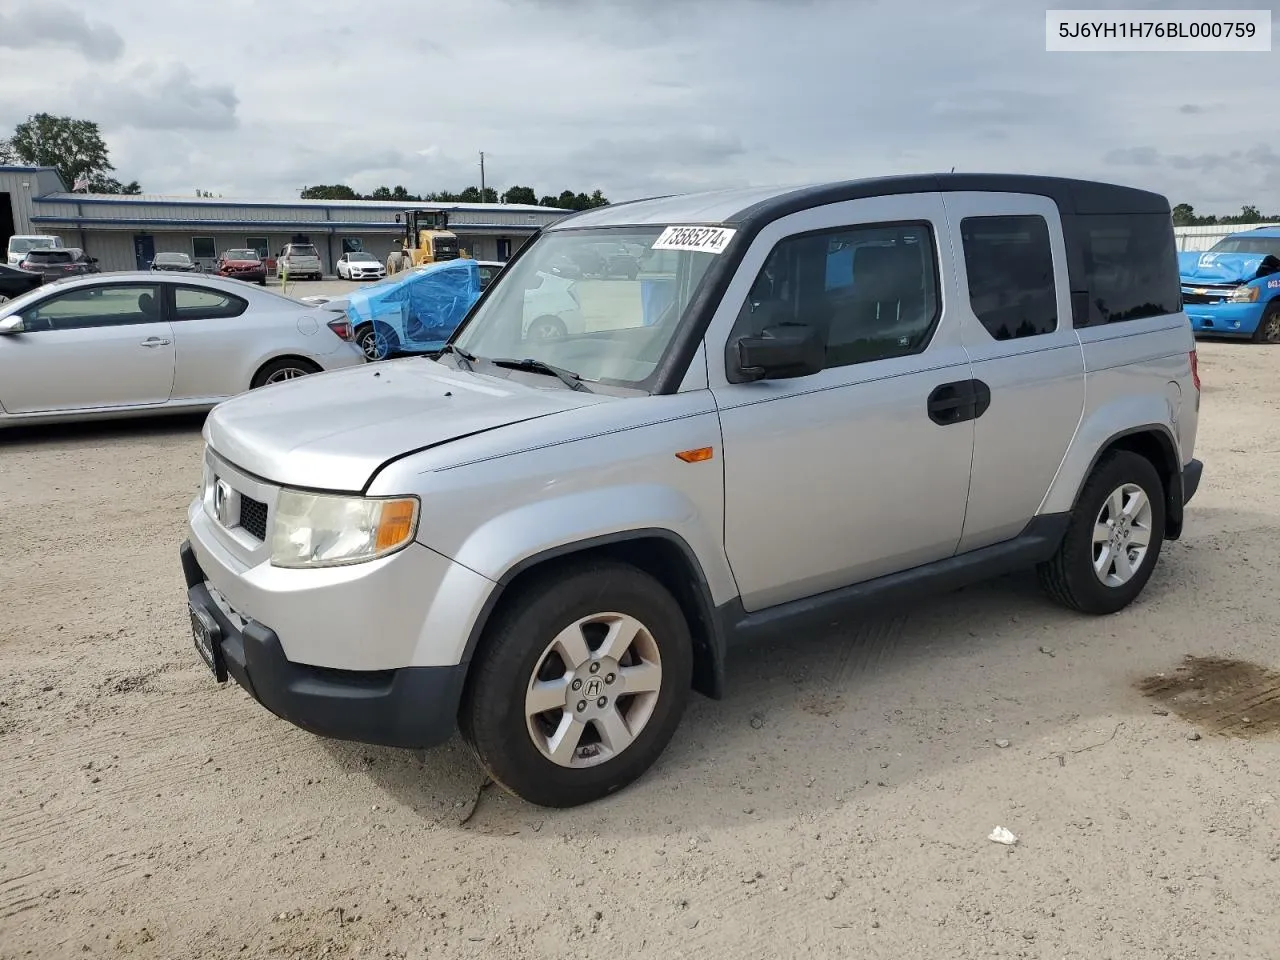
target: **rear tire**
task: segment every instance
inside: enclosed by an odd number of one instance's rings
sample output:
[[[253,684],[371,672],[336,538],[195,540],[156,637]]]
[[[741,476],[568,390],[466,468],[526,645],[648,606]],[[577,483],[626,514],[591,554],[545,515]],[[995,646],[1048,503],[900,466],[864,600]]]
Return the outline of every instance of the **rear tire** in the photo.
[[[1273,301],[1264,312],[1252,337],[1253,342],[1265,344],[1280,344],[1280,301]]]
[[[1062,542],[1054,558],[1038,566],[1040,585],[1053,600],[1078,612],[1099,615],[1115,613],[1132,603],[1145,587],[1159,558],[1165,530],[1165,490],[1155,467],[1145,458],[1129,451],[1119,450],[1104,455],[1082,490]]]
[[[692,640],[683,612],[671,594],[655,578],[629,565],[608,561],[558,567],[525,583],[499,608],[486,630],[468,682],[459,718],[462,734],[494,781],[525,801],[545,807],[572,807],[600,799],[630,784],[647,771],[667,746],[681,719],[692,683]]]
[[[250,386],[254,389],[271,384],[285,381],[320,372],[320,368],[309,361],[298,358],[291,358],[285,357],[268,362],[256,373]]]

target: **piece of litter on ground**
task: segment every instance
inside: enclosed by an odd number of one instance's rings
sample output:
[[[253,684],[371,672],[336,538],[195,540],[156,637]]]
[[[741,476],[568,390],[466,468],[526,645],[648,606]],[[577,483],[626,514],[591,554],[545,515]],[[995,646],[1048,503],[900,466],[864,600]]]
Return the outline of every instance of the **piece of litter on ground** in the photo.
[[[1004,738],[995,740],[995,746],[1002,749],[1010,747],[1010,741]]]
[[[1017,836],[1007,829],[1002,826],[997,826],[988,837],[990,841],[1004,845],[1015,845],[1018,841]]]
[[[1192,732],[1187,734],[1187,739],[1191,741],[1197,741],[1201,739],[1201,735],[1197,732]]]
[[[1056,655],[1052,649],[1045,646],[1040,646],[1038,651],[1053,658]]]

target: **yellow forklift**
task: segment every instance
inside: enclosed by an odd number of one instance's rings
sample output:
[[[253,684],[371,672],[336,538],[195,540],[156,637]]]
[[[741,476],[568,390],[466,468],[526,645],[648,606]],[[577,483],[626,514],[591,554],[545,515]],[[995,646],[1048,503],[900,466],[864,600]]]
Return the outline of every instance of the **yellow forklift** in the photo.
[[[433,210],[411,209],[396,217],[398,222],[404,222],[405,236],[396,240],[396,247],[387,257],[387,274],[392,275],[424,264],[454,260],[460,257],[458,236],[448,229],[448,215],[445,211]]]

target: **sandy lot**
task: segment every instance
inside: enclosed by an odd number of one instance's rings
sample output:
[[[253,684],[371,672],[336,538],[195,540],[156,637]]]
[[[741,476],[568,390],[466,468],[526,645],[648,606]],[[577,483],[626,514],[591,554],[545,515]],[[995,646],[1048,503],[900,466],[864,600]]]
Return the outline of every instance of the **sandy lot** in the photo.
[[[421,755],[322,741],[274,719],[233,685],[217,688],[191,648],[177,550],[200,459],[199,420],[20,432],[0,438],[0,957],[406,957],[770,957],[1264,958],[1280,956],[1280,744],[1274,676],[1209,708],[1142,681],[1193,656],[1233,658],[1280,670],[1280,491],[1280,351],[1239,344],[1201,344],[1205,394],[1198,451],[1208,466],[1182,542],[1169,545],[1142,600],[1113,619],[1081,619],[1047,604],[1024,576],[965,591],[865,625],[853,635],[803,638],[746,653],[732,663],[727,701],[696,700],[668,753],[644,780],[607,802],[567,812],[540,811],[488,788],[459,745]],[[1021,838],[1012,848],[987,841],[997,824]]]

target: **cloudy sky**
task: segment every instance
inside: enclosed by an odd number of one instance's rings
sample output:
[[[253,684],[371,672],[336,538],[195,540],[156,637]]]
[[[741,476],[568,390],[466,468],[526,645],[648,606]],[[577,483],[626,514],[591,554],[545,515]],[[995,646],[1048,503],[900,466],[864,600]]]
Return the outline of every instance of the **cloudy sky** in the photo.
[[[377,0],[0,0],[0,134],[36,111],[66,114],[99,122],[122,180],[138,179],[147,192],[192,195],[197,188],[240,197],[292,197],[306,184],[344,182],[360,190],[400,183],[417,192],[478,184],[478,151],[485,150],[489,186],[530,185],[539,193],[600,189],[613,200],[693,189],[937,170],[1041,172],[1106,179],[1154,188],[1207,212],[1233,212],[1246,202],[1280,212],[1279,39],[1272,53],[1206,54],[1046,53],[1044,7],[1018,0],[458,0],[454,3]],[[1095,2],[1054,7],[1135,8],[1269,8],[1280,26],[1280,2]]]

